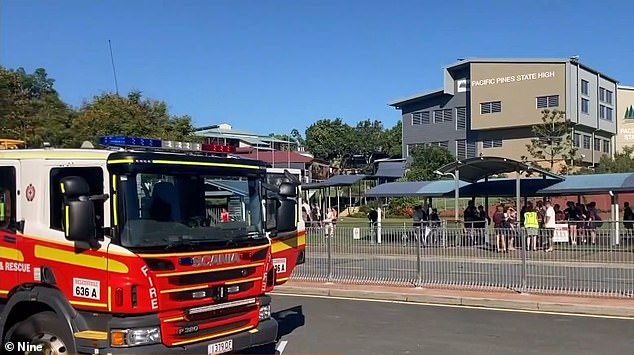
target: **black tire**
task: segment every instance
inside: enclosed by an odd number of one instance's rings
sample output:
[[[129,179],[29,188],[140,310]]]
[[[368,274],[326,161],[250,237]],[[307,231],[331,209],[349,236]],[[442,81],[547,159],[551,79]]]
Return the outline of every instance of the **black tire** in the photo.
[[[48,346],[52,349],[51,354],[76,354],[73,337],[64,320],[59,318],[54,312],[48,311],[32,315],[26,319],[13,325],[7,332],[5,336],[5,349],[1,349],[7,354],[28,354],[37,355],[45,353],[41,351],[19,352],[17,346],[18,342],[25,344],[36,345],[40,344],[44,345],[44,352]],[[7,352],[6,345],[9,341],[14,348],[12,352]]]

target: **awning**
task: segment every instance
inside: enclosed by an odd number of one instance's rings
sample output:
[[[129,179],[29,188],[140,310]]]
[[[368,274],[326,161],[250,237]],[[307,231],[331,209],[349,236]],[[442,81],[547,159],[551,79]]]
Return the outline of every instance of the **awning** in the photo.
[[[634,173],[610,173],[606,174],[573,175],[567,176],[565,180],[551,186],[540,189],[537,193],[540,195],[553,195],[596,194],[606,194],[610,191],[617,192],[634,192]]]
[[[366,197],[404,197],[408,196],[429,197],[441,197],[453,192],[455,187],[455,181],[451,180],[439,180],[435,181],[396,182],[385,183],[377,186],[364,193]],[[460,180],[459,187],[463,187],[469,184]]]

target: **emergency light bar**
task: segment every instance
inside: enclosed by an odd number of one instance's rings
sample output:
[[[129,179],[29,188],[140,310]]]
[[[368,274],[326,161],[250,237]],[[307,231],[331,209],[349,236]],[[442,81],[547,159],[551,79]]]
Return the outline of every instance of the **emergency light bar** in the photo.
[[[207,152],[224,153],[232,153],[236,151],[236,147],[234,146],[187,142],[164,140],[149,138],[122,136],[101,136],[99,139],[99,143],[104,146],[125,147],[138,147],[153,148],[171,150]]]

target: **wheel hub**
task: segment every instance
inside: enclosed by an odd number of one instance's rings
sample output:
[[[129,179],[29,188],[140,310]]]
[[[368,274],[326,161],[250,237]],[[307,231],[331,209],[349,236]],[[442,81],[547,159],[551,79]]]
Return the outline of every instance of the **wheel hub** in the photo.
[[[62,339],[54,335],[50,334],[40,334],[31,340],[30,345],[29,343],[30,348],[25,353],[25,355],[64,355],[68,354],[68,350]]]

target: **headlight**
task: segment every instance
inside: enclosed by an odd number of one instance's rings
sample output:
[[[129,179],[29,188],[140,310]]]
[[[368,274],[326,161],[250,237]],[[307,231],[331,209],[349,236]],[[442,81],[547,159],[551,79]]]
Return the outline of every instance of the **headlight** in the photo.
[[[261,306],[259,312],[259,320],[265,320],[271,317],[271,310],[270,305],[264,305],[266,306]]]
[[[120,329],[111,331],[111,344],[115,347],[124,347],[153,344],[162,342],[161,341],[160,327],[152,327],[148,328]]]

